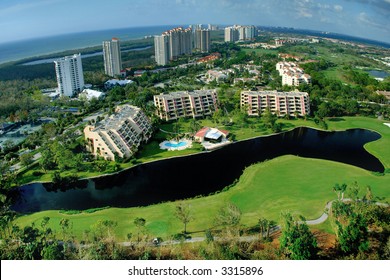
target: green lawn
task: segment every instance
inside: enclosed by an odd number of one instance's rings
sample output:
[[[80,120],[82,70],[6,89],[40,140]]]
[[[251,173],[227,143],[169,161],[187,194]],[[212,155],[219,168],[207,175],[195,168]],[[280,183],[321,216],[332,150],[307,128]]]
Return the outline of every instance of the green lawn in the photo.
[[[332,67],[323,71],[324,74],[328,79],[342,81],[340,82],[346,83],[350,83],[344,76],[344,70],[342,69],[343,68],[338,66],[336,67]]]
[[[258,55],[267,54],[272,54],[277,55],[279,51],[277,50],[268,49],[258,48],[254,49],[250,48],[243,48],[242,50],[246,52],[246,53],[250,53],[255,52],[257,56]]]
[[[204,235],[203,230],[213,226],[213,220],[219,208],[227,202],[231,201],[239,206],[243,214],[242,221],[245,226],[254,226],[261,216],[279,222],[280,214],[284,211],[289,211],[295,214],[303,215],[308,219],[315,219],[322,214],[326,202],[337,197],[332,190],[334,183],[345,183],[350,184],[357,181],[361,188],[363,194],[367,185],[371,185],[374,195],[390,198],[390,173],[383,176],[377,176],[368,171],[352,166],[340,163],[315,159],[300,158],[295,156],[287,155],[266,162],[253,165],[246,169],[236,186],[227,191],[211,196],[187,200],[191,207],[195,220],[188,225],[188,231],[196,232],[192,235]],[[33,222],[38,225],[43,216],[51,216],[50,226],[60,232],[58,224],[61,218],[69,218],[73,223],[73,231],[77,237],[82,238],[83,231],[88,230],[99,220],[110,219],[118,222],[116,233],[118,239],[124,240],[127,233],[136,231],[132,221],[137,217],[142,217],[146,219],[146,226],[151,236],[160,236],[166,239],[169,235],[182,231],[182,224],[173,216],[175,204],[171,202],[145,207],[122,209],[112,208],[89,214],[85,213],[73,215],[62,214],[57,211],[46,211],[20,217],[17,221],[22,227]],[[374,130],[382,134],[382,139],[366,144],[365,148],[380,159],[388,169],[390,165],[390,128],[384,125],[383,121],[361,117],[344,117],[327,121],[330,130],[342,130],[350,128],[364,128]],[[313,126],[311,121],[297,120],[280,120],[284,125],[285,130],[296,126]],[[329,226],[322,226],[329,231]]]

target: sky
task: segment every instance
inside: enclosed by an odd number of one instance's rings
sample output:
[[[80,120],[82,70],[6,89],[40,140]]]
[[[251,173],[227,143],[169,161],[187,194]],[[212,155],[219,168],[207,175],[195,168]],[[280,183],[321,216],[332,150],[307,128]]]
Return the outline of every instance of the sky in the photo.
[[[183,26],[189,24],[210,24],[230,25],[235,24],[246,25],[281,26],[339,33],[390,43],[390,0],[241,0],[0,0],[0,43],[70,33],[87,31],[141,26],[172,25]]]

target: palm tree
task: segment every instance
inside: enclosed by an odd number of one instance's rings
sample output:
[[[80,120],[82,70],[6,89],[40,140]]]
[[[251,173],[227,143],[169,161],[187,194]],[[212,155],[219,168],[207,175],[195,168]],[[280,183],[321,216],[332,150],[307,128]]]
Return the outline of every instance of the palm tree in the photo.
[[[137,240],[139,244],[140,241],[140,233],[141,231],[144,227],[146,223],[146,220],[144,218],[138,217],[134,219],[134,223],[137,228]]]
[[[347,186],[344,182],[342,185],[336,184],[335,185],[333,188],[333,191],[336,192],[337,196],[338,196],[338,200],[343,200],[344,198],[344,193],[347,188]]]

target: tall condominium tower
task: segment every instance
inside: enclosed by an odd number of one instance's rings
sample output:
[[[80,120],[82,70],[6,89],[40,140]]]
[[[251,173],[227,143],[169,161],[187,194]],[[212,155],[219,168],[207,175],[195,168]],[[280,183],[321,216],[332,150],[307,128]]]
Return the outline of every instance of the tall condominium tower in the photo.
[[[80,54],[75,54],[72,56],[67,56],[58,60],[54,61],[58,86],[58,90],[61,95],[69,96],[70,97],[79,92],[84,88],[84,81],[82,65],[81,56]]]
[[[176,60],[180,56],[186,54],[191,54],[192,50],[192,31],[190,28],[186,29],[179,27],[165,32],[160,36],[155,36],[155,59],[158,65],[165,65],[171,60]]]
[[[239,33],[237,29],[233,27],[226,27],[224,32],[225,42],[233,42],[238,41],[239,35]]]
[[[225,29],[225,42],[235,42],[239,40],[250,40],[254,39],[257,34],[256,30],[257,31],[255,26],[245,26],[233,25],[235,26],[227,27]]]
[[[203,29],[201,30],[196,30],[195,33],[195,48],[200,51],[204,53],[205,52],[209,52],[211,43],[210,42],[210,31],[208,30]]]
[[[103,51],[104,63],[105,73],[110,76],[114,77],[121,74],[122,66],[120,47],[119,39],[113,37],[111,41],[103,41]]]
[[[155,47],[155,58],[157,65],[165,65],[169,63],[169,36],[163,34],[163,35],[154,37]]]

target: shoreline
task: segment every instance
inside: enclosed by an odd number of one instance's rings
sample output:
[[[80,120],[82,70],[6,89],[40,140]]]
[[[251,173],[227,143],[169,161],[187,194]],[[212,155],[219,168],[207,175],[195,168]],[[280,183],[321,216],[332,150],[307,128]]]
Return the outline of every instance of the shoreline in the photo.
[[[29,66],[45,64],[53,63],[55,59],[56,60],[60,58],[54,54],[53,53],[53,57],[43,58],[47,56],[47,55],[42,56],[42,59],[38,57],[36,60],[32,60],[27,62],[23,62],[25,59],[20,61],[16,62],[17,65],[24,66]],[[101,49],[95,49],[97,50],[93,50],[85,52],[86,53],[81,53],[81,57],[82,59],[96,56],[103,56],[103,51],[99,50]],[[121,53],[134,51],[141,51],[149,49],[153,47],[152,45],[147,45],[149,46],[141,47],[136,47],[124,48],[121,52]],[[86,47],[89,48],[100,48],[100,46],[94,46],[92,47]],[[60,54],[59,52],[58,55]]]
[[[96,45],[94,44],[92,45],[89,44],[84,46],[68,49],[60,49],[52,52],[48,52],[34,55],[29,55],[21,58],[17,58],[5,61],[0,61],[0,68],[9,65],[18,65],[25,66],[38,65],[36,64],[29,64],[32,62],[49,59],[55,59],[59,57],[66,56],[66,53],[80,53],[86,55],[94,54],[98,52],[102,51],[101,45]],[[135,41],[146,40],[145,38],[135,38],[127,40],[121,42],[124,43],[130,43]],[[131,47],[124,47],[124,52],[131,51]],[[141,48],[136,46],[132,48]],[[146,46],[149,47],[151,46]]]
[[[0,51],[3,55],[0,55],[0,67],[19,63],[25,60],[29,61],[38,59],[43,56],[50,56],[60,53],[91,48],[101,47],[102,41],[111,39],[113,37],[121,38],[121,42],[128,42],[140,40],[149,39],[156,35],[175,26],[167,25],[158,25],[156,26],[142,26],[118,28],[103,30],[96,30],[54,35],[38,38],[33,38],[8,42],[0,44]],[[16,48],[20,48],[20,52],[16,53],[12,50]],[[53,46],[49,49],[47,45]]]

